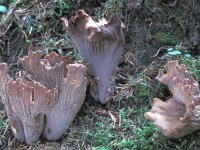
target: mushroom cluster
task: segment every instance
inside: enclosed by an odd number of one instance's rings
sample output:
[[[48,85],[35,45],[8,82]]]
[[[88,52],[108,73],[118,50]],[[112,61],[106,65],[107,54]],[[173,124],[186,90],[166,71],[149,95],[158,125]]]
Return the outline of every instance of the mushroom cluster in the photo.
[[[37,141],[42,136],[49,140],[56,140],[60,138],[70,124],[74,119],[85,99],[87,85],[90,83],[90,92],[94,99],[98,100],[102,103],[108,102],[112,97],[114,93],[115,83],[113,75],[116,68],[122,56],[125,42],[124,43],[123,29],[124,27],[121,21],[117,15],[113,15],[109,20],[102,20],[98,22],[93,21],[91,17],[82,10],[79,10],[77,14],[68,22],[65,18],[62,18],[67,31],[77,47],[79,52],[84,58],[87,67],[81,64],[74,63],[66,57],[61,56],[54,52],[51,53],[47,56],[43,57],[43,52],[41,51],[34,52],[30,51],[27,56],[19,60],[24,70],[17,73],[15,80],[14,78],[9,77],[7,64],[3,63],[0,64],[0,92],[1,100],[5,105],[6,110],[11,128],[13,133],[16,138],[31,144]]]
[[[53,52],[43,58],[43,51],[32,52],[31,50],[28,55],[19,60],[24,70],[17,73],[16,78],[11,78],[8,74],[8,67],[6,63],[0,63],[0,91],[1,101],[4,103],[11,129],[15,137],[30,144],[34,143],[42,136],[49,140],[58,140],[65,132],[74,119],[85,99],[87,86],[90,82],[90,92],[94,99],[104,103],[108,102],[113,96],[115,87],[114,72],[123,54],[124,48],[123,24],[117,15],[113,15],[109,20],[103,20],[96,22],[87,14],[83,10],[79,10],[76,15],[69,20],[62,18],[66,31],[74,42],[79,52],[86,62],[86,67],[82,64],[74,63],[67,57],[61,56]],[[178,61],[169,61],[166,66],[166,75],[161,69],[157,77],[158,81],[168,86],[174,96],[165,102],[157,98],[154,99],[152,110],[144,114],[148,119],[152,120],[157,127],[161,129],[164,134],[169,137],[179,138],[200,128],[200,98],[199,85],[188,72],[186,66],[178,64]]]
[[[15,80],[9,77],[7,64],[3,63],[0,64],[0,92],[2,101],[5,105],[5,107],[8,117],[10,126],[15,137],[20,140],[25,141],[29,144],[31,144],[39,139],[41,135],[45,137],[49,140],[56,140],[60,138],[64,133],[66,129],[74,119],[76,115],[84,101],[88,81],[86,77],[86,67],[81,64],[70,64],[68,58],[60,56],[54,52],[50,54],[46,57],[42,58],[42,51],[32,52],[31,50],[28,55],[20,60],[20,64],[21,63],[24,69],[24,71],[18,73],[19,75]]]

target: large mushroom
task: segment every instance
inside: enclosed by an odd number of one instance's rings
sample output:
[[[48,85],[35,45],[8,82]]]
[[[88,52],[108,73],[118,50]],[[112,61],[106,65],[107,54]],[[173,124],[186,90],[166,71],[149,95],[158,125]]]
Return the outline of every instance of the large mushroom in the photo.
[[[179,65],[177,61],[169,61],[166,66],[167,73],[165,74],[160,70],[156,80],[168,86],[173,95],[173,97],[165,102],[164,102],[157,98],[155,98],[153,104],[152,109],[148,112],[144,114],[148,119],[152,120],[157,127],[161,129],[165,136],[170,137],[177,138],[182,137],[200,128],[200,100],[199,85],[190,74],[189,74],[185,65]]]
[[[109,20],[102,20],[98,22],[93,21],[91,17],[82,10],[79,10],[75,16],[69,21],[63,17],[62,19],[67,32],[74,42],[77,47],[79,52],[84,59],[88,64],[88,73],[92,76],[91,81],[90,88],[90,92],[94,99],[98,100],[102,103],[106,103],[109,99],[110,100],[114,92],[114,85],[115,83],[113,75],[114,71],[120,60],[122,56],[124,49],[124,45],[125,43],[123,33],[123,26],[121,21],[116,14],[112,16]]]
[[[24,77],[20,77],[15,81],[10,81],[7,85],[7,92],[8,101],[5,106],[9,120],[9,121],[12,131],[16,138],[25,141],[29,144],[31,144],[39,139],[44,129],[45,121],[45,115],[48,111],[45,109],[50,109],[49,106],[53,101],[55,101],[58,94],[56,90],[57,89],[51,90],[49,90],[38,82],[30,81],[26,80]]]
[[[15,80],[11,79],[7,74],[8,68],[6,64],[0,64],[0,82],[5,83],[0,86],[0,94],[3,99],[11,128],[13,133],[16,138],[25,141],[29,144],[31,144],[39,139],[41,135],[45,136],[49,140],[56,140],[60,138],[64,133],[66,129],[74,119],[84,100],[87,84],[86,71],[86,67],[80,64],[68,64],[69,62],[67,58],[59,56],[55,53],[51,53],[49,56],[42,58],[43,53],[40,51],[35,52],[29,52],[28,56],[24,57],[20,61],[25,71],[19,73],[19,77]]]

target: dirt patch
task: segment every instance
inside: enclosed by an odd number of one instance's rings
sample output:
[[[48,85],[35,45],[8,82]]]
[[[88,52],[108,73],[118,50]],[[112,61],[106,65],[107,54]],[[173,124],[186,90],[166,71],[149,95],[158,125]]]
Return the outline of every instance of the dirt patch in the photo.
[[[162,0],[158,1],[153,1],[147,0],[142,2],[137,5],[134,2],[130,2],[129,5],[133,3],[132,8],[128,9],[127,12],[129,20],[126,28],[126,45],[125,49],[130,61],[135,65],[134,70],[143,65],[147,66],[153,61],[163,54],[162,52],[158,57],[153,57],[157,52],[160,47],[166,46],[170,46],[181,45],[188,48],[194,56],[200,54],[200,18],[199,20],[200,7],[199,2],[195,1],[189,1],[185,2],[177,1],[166,1]],[[132,70],[134,68],[131,66]]]

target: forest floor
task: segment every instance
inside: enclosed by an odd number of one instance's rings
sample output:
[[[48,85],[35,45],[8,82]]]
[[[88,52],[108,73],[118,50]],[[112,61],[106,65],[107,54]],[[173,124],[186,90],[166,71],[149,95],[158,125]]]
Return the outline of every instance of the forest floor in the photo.
[[[106,150],[114,149],[119,150],[139,149],[143,150],[160,149],[171,150],[175,149],[180,150],[196,150],[200,149],[200,132],[198,131],[179,139],[172,139],[165,137],[159,129],[155,127],[153,123],[144,117],[144,113],[151,109],[153,98],[157,97],[163,100],[167,100],[171,95],[167,87],[161,84],[155,79],[160,68],[163,69],[168,60],[176,59],[185,64],[195,79],[200,83],[200,1],[196,0],[181,1],[177,0],[94,0],[39,0],[35,1],[23,0],[12,0],[2,4],[9,8],[7,14],[0,14],[0,61],[5,62],[9,64],[10,74],[12,77],[21,68],[17,61],[20,58],[26,55],[31,48],[33,51],[42,50],[47,54],[54,51],[63,55],[67,55],[76,61],[79,61],[80,57],[74,45],[64,29],[60,18],[64,16],[68,18],[75,15],[77,10],[82,9],[96,20],[102,17],[108,17],[113,13],[117,13],[125,25],[124,33],[125,37],[125,53],[116,71],[115,78],[117,83],[115,94],[112,99],[108,104],[102,105],[92,99],[92,97],[88,94],[82,107],[72,124],[59,141],[51,142],[42,139],[33,145],[29,146],[18,140],[12,135],[4,108],[0,101],[0,149],[33,150],[51,150],[64,149],[75,150],[79,149]],[[167,50],[169,48],[177,49],[181,54],[170,55]],[[190,54],[192,58],[187,58],[185,54]]]

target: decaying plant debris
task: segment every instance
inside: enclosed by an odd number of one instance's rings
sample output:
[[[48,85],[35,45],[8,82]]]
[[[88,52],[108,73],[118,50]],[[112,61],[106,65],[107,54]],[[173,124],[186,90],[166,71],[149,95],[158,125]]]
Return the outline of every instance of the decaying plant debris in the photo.
[[[29,144],[31,144],[39,139],[42,134],[45,137],[49,140],[55,140],[59,139],[66,129],[74,119],[84,100],[88,81],[86,77],[86,67],[80,64],[68,64],[69,62],[68,58],[59,56],[55,53],[52,53],[48,56],[41,59],[42,55],[43,55],[41,51],[35,52],[29,52],[28,56],[24,57],[20,61],[25,71],[19,72],[19,76],[15,80],[9,77],[7,73],[8,69],[7,64],[4,63],[0,64],[0,79],[1,83],[0,92],[3,102],[5,106],[9,121],[12,131],[16,138],[25,141]]]
[[[197,82],[188,73],[185,65],[179,65],[177,61],[169,61],[167,65],[166,64],[166,69],[167,73],[165,74],[160,70],[156,80],[168,86],[173,95],[173,98],[168,100],[169,101],[164,102],[157,98],[154,99],[153,108],[148,112],[144,115],[149,119],[152,120],[157,127],[161,129],[164,134],[169,137],[179,138],[196,130],[200,128],[200,102],[199,104],[200,99],[199,86]]]
[[[82,10],[79,10],[75,16],[68,22],[67,19],[63,18],[62,19],[68,33],[74,42],[78,49],[80,53],[88,63],[88,71],[91,76],[91,81],[90,92],[93,97],[98,100],[102,103],[106,103],[109,99],[110,100],[114,93],[115,82],[114,80],[113,73],[115,68],[118,64],[120,59],[122,56],[125,42],[124,41],[123,30],[122,32],[123,26],[121,21],[117,15],[113,15],[109,20],[102,20],[98,22],[93,21],[91,17]]]
[[[130,0],[111,0],[93,1],[89,0],[83,1],[65,1],[61,0],[39,1],[26,1],[18,0],[16,1],[4,1],[3,5],[7,6],[8,10],[7,14],[1,15],[0,20],[3,19],[0,26],[0,40],[1,62],[5,62],[9,64],[9,74],[13,77],[15,73],[19,70],[17,60],[27,54],[27,50],[30,44],[34,46],[34,50],[42,49],[47,52],[56,51],[57,53],[70,55],[77,59],[73,44],[63,31],[63,26],[59,18],[65,16],[70,17],[80,8],[85,10],[88,14],[97,18],[103,16],[107,16],[116,11],[126,26],[124,59],[120,65],[115,76],[116,80],[116,91],[113,96],[114,100],[106,105],[100,106],[97,103],[90,101],[90,95],[83,108],[68,131],[59,141],[53,142],[49,142],[45,140],[39,140],[36,144],[29,146],[13,138],[5,111],[2,104],[0,102],[0,149],[100,149],[104,147],[108,149],[138,149],[200,149],[199,140],[199,132],[197,131],[190,135],[176,140],[169,138],[168,139],[158,132],[152,124],[144,118],[143,114],[148,109],[152,102],[152,97],[158,97],[161,99],[171,96],[166,87],[157,83],[154,78],[158,68],[162,66],[166,61],[165,57],[166,51],[162,50],[157,53],[158,49],[162,47],[180,45],[185,47],[191,52],[192,58],[184,62],[188,67],[199,83],[199,65],[195,61],[199,59],[200,41],[200,34],[199,30],[200,24],[200,0],[182,1],[173,0],[169,1],[165,0],[154,1]],[[109,125],[112,125],[112,120],[106,113],[111,112],[117,119],[113,128],[109,130]],[[182,57],[174,57],[183,62]],[[103,135],[99,136],[99,133],[106,133]],[[158,53],[157,57],[151,57]],[[121,111],[125,113],[123,118]],[[120,128],[116,127],[119,123]]]

